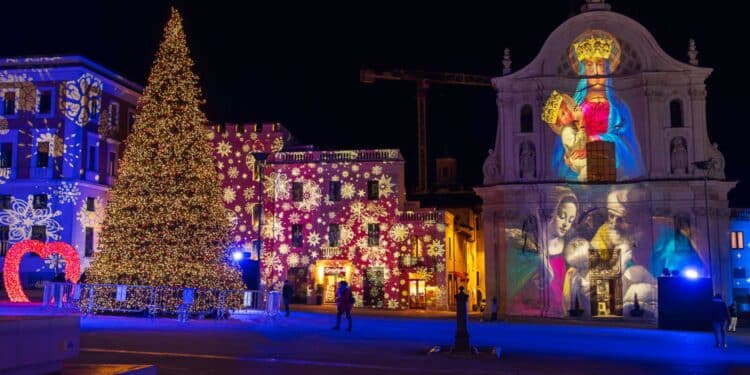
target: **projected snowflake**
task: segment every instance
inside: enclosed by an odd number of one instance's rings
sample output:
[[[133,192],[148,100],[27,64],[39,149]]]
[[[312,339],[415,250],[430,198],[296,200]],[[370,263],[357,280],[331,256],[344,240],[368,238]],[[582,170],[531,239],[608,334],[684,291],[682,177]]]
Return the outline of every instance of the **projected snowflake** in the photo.
[[[97,121],[100,112],[101,100],[103,89],[103,85],[102,81],[91,74],[85,73],[75,81],[68,81],[65,86],[65,91],[64,110],[65,116],[79,126],[83,126],[87,124],[91,121]]]
[[[81,192],[78,187],[78,182],[73,182],[69,183],[69,182],[62,181],[57,187],[49,187],[52,196],[56,197],[60,204],[64,204],[69,203],[73,204],[77,201],[81,194]]]
[[[28,195],[27,200],[23,200],[12,197],[10,209],[0,210],[0,225],[7,225],[9,228],[9,241],[13,243],[30,238],[33,226],[41,226],[46,228],[46,234],[48,238],[56,240],[59,239],[59,235],[63,228],[55,218],[61,215],[61,211],[53,211],[49,204],[44,208],[33,208],[33,195]]]

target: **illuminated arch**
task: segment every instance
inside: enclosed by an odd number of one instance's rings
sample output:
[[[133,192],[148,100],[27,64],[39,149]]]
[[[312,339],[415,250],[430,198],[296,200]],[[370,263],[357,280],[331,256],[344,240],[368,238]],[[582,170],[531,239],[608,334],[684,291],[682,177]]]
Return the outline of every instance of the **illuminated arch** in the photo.
[[[3,275],[5,287],[9,298],[12,302],[29,302],[28,298],[22,290],[19,274],[20,263],[24,255],[30,253],[34,253],[44,259],[54,254],[58,254],[62,256],[65,262],[65,277],[73,282],[78,282],[80,275],[80,258],[77,251],[69,244],[62,242],[45,243],[35,240],[23,240],[13,245],[6,254],[3,269]]]

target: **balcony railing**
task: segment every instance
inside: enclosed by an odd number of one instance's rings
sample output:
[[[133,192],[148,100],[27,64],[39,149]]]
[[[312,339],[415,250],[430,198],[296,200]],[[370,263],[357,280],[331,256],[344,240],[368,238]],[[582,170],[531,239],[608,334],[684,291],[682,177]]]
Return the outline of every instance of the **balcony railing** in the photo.
[[[403,222],[413,221],[430,222],[437,223],[444,222],[444,213],[441,211],[409,211],[399,214],[399,220]]]
[[[402,160],[402,157],[397,149],[382,149],[380,150],[354,150],[332,151],[312,151],[290,152],[282,152],[276,153],[271,156],[272,160],[276,162],[286,163],[293,162],[306,162],[325,161],[329,162],[338,161],[371,161],[394,160]]]
[[[31,167],[31,172],[32,178],[39,179],[47,179],[52,177],[52,169],[54,168],[46,167],[33,167],[32,169]]]
[[[325,259],[332,259],[341,256],[343,252],[341,248],[339,247],[322,247],[321,249],[322,257]]]

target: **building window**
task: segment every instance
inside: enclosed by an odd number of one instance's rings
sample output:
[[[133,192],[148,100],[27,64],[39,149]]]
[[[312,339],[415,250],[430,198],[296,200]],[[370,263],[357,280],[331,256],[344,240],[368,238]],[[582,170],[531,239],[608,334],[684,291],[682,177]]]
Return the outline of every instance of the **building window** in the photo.
[[[615,162],[614,143],[602,141],[591,141],[586,144],[587,170],[587,174],[588,182],[605,182],[610,183],[616,181],[616,169]]]
[[[521,133],[533,133],[533,114],[532,109],[530,105],[524,105],[521,110],[520,117],[520,127]]]
[[[303,186],[302,182],[293,182],[292,185],[292,198],[294,202],[301,202],[303,199]]]
[[[113,102],[110,103],[109,108],[109,122],[110,126],[115,127],[119,127],[119,119],[120,107],[119,103],[113,101]]]
[[[263,131],[263,127],[262,124],[257,124],[257,123],[253,125],[254,127],[254,131],[259,133]]]
[[[747,278],[747,276],[746,269],[743,267],[737,267],[733,269],[733,278],[738,279],[743,279]]]
[[[292,224],[292,246],[295,247],[302,247],[302,225],[298,224],[294,224],[293,226]]]
[[[676,99],[670,102],[670,123],[671,127],[684,127],[683,117],[682,104],[680,100]]]
[[[38,93],[38,107],[37,109],[39,114],[52,114],[52,90],[39,90]]]
[[[329,227],[329,233],[328,237],[329,241],[329,246],[337,246],[339,245],[340,235],[340,229],[339,224],[330,224]]]
[[[1,225],[3,226],[0,226],[0,256],[5,256],[9,247],[9,226],[5,225]]]
[[[46,233],[46,226],[40,226],[34,225],[36,226],[32,226],[31,237],[32,240],[37,240],[42,242],[46,242],[47,238]]]
[[[378,223],[369,223],[367,229],[368,227],[368,246],[378,246],[379,244],[380,228]]]
[[[0,195],[0,209],[10,209],[10,208],[12,197],[11,195]]]
[[[367,182],[367,194],[368,200],[377,200],[379,197],[379,182],[375,180],[372,180]]]
[[[245,130],[245,125],[243,124],[237,124],[236,127],[236,133],[239,134],[244,134]]]
[[[90,146],[89,148],[88,161],[88,170],[91,171],[96,171],[96,154],[97,154],[96,150],[96,146]]]
[[[410,238],[410,244],[411,246],[410,251],[410,255],[416,259],[422,258],[424,255],[424,245],[423,241],[421,237],[414,236]]]
[[[33,209],[46,209],[48,204],[48,198],[47,194],[35,194],[33,197]]]
[[[108,169],[109,176],[115,177],[117,174],[117,154],[114,152],[110,152]]]
[[[86,210],[90,212],[94,212],[95,210],[95,198],[91,197],[87,197],[86,200]]]
[[[94,250],[94,229],[90,227],[86,227],[85,230],[85,257],[89,257],[93,256]]]
[[[12,166],[13,147],[13,143],[2,143],[0,146],[0,168],[11,168]]]
[[[730,233],[731,241],[731,249],[744,249],[744,239],[743,232],[741,231],[733,231]]]
[[[329,200],[332,201],[340,201],[341,199],[341,182],[339,181],[330,181],[329,184]]]
[[[48,167],[49,161],[49,156],[50,142],[37,142],[37,153],[36,168],[44,168]]]
[[[16,112],[16,91],[5,91],[3,94],[3,115],[14,115]]]

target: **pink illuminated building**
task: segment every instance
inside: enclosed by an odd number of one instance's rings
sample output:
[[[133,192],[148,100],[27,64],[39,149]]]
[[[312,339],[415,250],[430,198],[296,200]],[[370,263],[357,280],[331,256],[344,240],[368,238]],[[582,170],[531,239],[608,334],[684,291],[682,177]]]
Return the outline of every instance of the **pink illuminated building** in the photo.
[[[355,295],[356,305],[395,309],[417,308],[444,309],[448,306],[447,296],[446,253],[452,251],[450,215],[441,210],[419,209],[418,204],[406,201],[404,185],[404,159],[396,149],[364,150],[318,151],[308,148],[288,147],[289,131],[275,123],[241,125],[231,124],[212,126],[209,135],[215,145],[215,154],[223,191],[223,199],[233,226],[232,245],[247,254],[251,261],[259,261],[261,287],[279,290],[285,278],[292,282],[296,303],[333,303],[335,286],[340,279],[348,281]],[[257,234],[261,233],[262,247]]]

